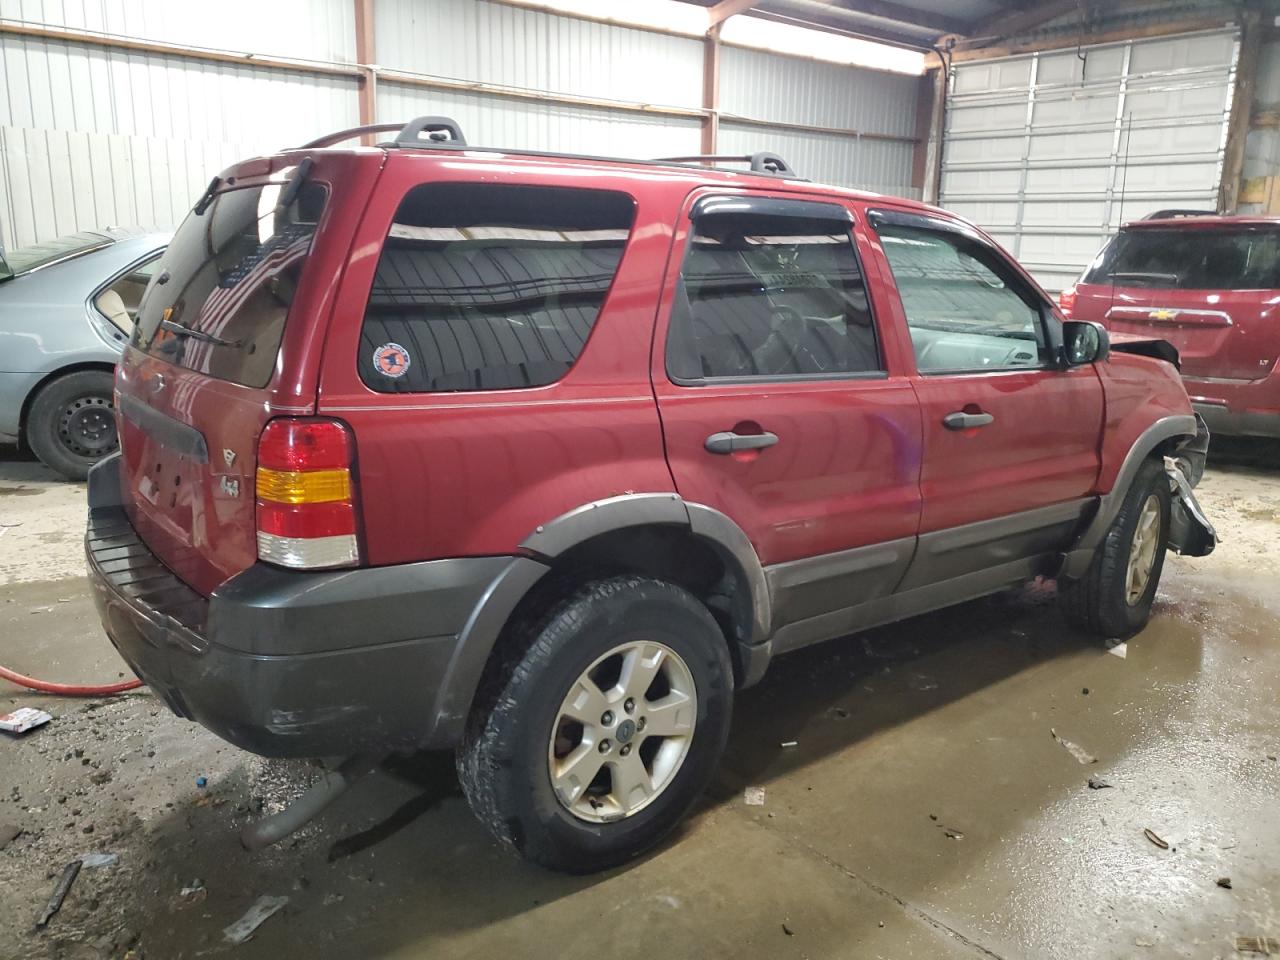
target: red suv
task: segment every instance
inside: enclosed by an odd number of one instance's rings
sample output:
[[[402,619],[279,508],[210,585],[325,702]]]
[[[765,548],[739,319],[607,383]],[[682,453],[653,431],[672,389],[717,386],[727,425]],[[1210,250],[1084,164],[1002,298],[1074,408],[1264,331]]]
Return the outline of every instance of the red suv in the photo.
[[[1180,355],[1182,376],[1194,406],[1215,433],[1280,438],[1280,309],[1280,220],[1274,218],[1232,217],[1171,209],[1123,226],[1075,284],[1060,296],[1063,313],[1074,318],[1101,322],[1116,333],[1159,337],[1171,343]]]
[[[727,739],[734,691],[759,681],[774,655],[1003,589],[1038,575],[1058,576],[1070,615],[1101,637],[1128,636],[1147,622],[1166,546],[1202,556],[1215,542],[1192,497],[1209,442],[1172,365],[1114,352],[1098,324],[1062,322],[1049,299],[1014,261],[969,222],[921,203],[805,183],[773,155],[754,155],[745,173],[678,161],[643,162],[468,148],[453,121],[422,117],[384,146],[336,148],[343,135],[235,166],[213,180],[177,233],[150,286],[115,381],[121,452],[91,473],[87,552],[101,618],[119,652],[172,710],[264,756],[326,757],[454,747],[469,803],[495,834],[535,862],[575,871],[619,863],[657,841],[684,814],[708,782]]]

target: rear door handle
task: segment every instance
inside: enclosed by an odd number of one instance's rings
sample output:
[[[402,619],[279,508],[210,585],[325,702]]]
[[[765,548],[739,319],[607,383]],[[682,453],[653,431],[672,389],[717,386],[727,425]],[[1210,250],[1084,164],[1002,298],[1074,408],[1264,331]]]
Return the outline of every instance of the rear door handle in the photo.
[[[704,447],[708,452],[716,454],[728,454],[739,451],[765,448],[776,444],[779,439],[775,434],[768,432],[756,434],[740,434],[732,432],[719,432],[708,436],[704,442]]]
[[[943,425],[950,430],[961,430],[985,426],[995,421],[993,415],[986,413],[972,414],[959,411],[947,414],[942,421]]]

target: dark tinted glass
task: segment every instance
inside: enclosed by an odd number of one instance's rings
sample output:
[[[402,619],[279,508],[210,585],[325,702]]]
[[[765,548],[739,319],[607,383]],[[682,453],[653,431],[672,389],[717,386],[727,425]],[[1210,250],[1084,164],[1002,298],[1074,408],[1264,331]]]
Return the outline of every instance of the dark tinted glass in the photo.
[[[683,383],[707,378],[835,376],[881,371],[873,322],[863,280],[848,231],[837,221],[768,215],[719,213],[699,217],[684,261],[668,334],[666,360],[669,376]]]
[[[1122,231],[1103,252],[1087,272],[1084,282],[1120,286],[1189,289],[1280,289],[1280,231],[1265,229],[1171,229],[1141,228]]]
[[[200,214],[193,210],[183,222],[159,262],[142,299],[132,340],[136,347],[178,365],[215,377],[254,387],[266,386],[273,372],[290,304],[294,297],[326,196],[323,186],[304,182],[287,210],[277,206],[284,184],[275,183],[220,192]]]
[[[566,373],[582,351],[617,270],[635,214],[630,196],[610,191],[489,184],[440,184],[416,186],[400,205],[379,261],[363,325],[358,365],[363,382],[380,392],[469,391],[540,386],[556,381]]]

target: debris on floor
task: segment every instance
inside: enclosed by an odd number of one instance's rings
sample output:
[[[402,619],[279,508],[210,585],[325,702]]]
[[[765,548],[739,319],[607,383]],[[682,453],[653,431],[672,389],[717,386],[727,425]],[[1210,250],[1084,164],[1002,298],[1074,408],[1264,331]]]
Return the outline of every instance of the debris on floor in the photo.
[[[1108,648],[1107,652],[1120,658],[1125,659],[1127,658],[1127,643],[1120,643]]]
[[[43,911],[36,923],[37,928],[45,927],[62,906],[82,867],[82,862],[79,858],[70,862],[65,866]]]
[[[1154,845],[1162,849],[1166,850],[1170,849],[1170,844],[1149,828],[1144,828],[1144,836]]]
[[[744,793],[744,804],[754,806],[763,806],[765,803],[765,787],[750,786],[745,788]]]
[[[794,936],[794,932],[785,922],[781,924],[783,932],[787,936]]]
[[[1081,746],[1074,742],[1061,737],[1057,734],[1055,729],[1051,728],[1050,732],[1052,737],[1064,747],[1080,764],[1085,765],[1093,764],[1098,762],[1097,758],[1091,754]]]
[[[964,833],[956,829],[947,827],[943,831],[945,836],[949,838],[958,840],[964,838]]]
[[[174,912],[185,909],[205,901],[208,891],[203,881],[199,879],[194,879],[180,889],[178,894],[170,903],[170,911]]]
[[[29,707],[23,707],[4,715],[0,717],[0,730],[15,734],[22,734],[34,728],[44,725],[53,719],[51,715],[44,711]]]
[[[1280,938],[1261,936],[1237,936],[1235,946],[1236,952],[1256,953],[1266,955],[1280,954]]]
[[[789,741],[785,741],[780,744],[781,748],[793,748],[797,746],[799,741],[791,740]]]
[[[1089,789],[1094,790],[1108,789],[1114,786],[1102,778],[1096,777],[1090,777],[1087,782]]]
[[[88,853],[80,859],[84,868],[93,868],[112,867],[118,865],[119,861],[119,855],[115,853],[103,852]]]
[[[1226,889],[1232,889],[1232,881],[1230,877],[1224,876],[1216,879],[1216,886]]]
[[[23,828],[17,824],[7,823],[0,823],[0,850],[2,850],[11,842],[23,833]]]
[[[285,906],[290,901],[287,896],[276,897],[265,895],[259,898],[240,919],[223,929],[224,941],[236,945],[240,944],[250,939],[259,926]]]

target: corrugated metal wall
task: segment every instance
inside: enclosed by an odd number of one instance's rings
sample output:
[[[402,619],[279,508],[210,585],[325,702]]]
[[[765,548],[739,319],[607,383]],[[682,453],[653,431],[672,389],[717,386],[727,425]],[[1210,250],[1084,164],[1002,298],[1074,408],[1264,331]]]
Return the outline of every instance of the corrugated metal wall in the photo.
[[[1023,262],[1049,291],[1071,284],[1119,224],[1165,207],[1216,209],[1238,52],[1237,32],[1228,30],[1084,47],[1083,60],[1071,49],[955,65],[950,84],[943,158],[942,204],[980,223]]]
[[[817,181],[917,198],[921,192],[910,183],[914,143],[845,134],[823,133],[733,122],[734,115],[779,123],[801,124],[906,138],[914,136],[919,81],[915,78],[780,56],[728,46],[722,52],[720,87],[721,124],[718,150],[729,153],[749,153],[766,149],[782,155],[801,175]]]
[[[0,241],[13,247],[78,229],[117,224],[173,225],[211,176],[229,163],[359,123],[357,77],[234,64],[184,54],[127,50],[74,40],[3,35],[0,44]],[[638,157],[699,153],[703,42],[480,0],[375,0],[378,120],[393,121],[430,113],[453,115],[474,143],[531,149]],[[803,177],[910,196],[917,79],[727,47],[722,50],[720,152],[771,150],[787,158]],[[355,55],[354,0],[223,0],[216,9],[165,0],[0,0],[0,18],[24,24],[69,29],[283,59],[351,64]],[[406,75],[478,85],[476,89],[442,89],[406,82]],[[591,100],[592,104],[573,104],[513,95],[515,90]],[[663,108],[649,113],[630,108],[643,104]]]

